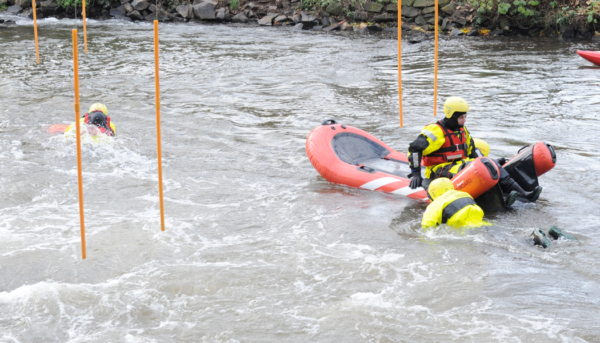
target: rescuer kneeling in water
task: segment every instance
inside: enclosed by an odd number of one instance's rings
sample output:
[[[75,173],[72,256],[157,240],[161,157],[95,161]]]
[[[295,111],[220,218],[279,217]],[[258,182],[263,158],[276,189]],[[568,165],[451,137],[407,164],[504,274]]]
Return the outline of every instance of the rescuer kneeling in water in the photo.
[[[490,225],[483,220],[484,212],[475,202],[473,198],[468,193],[454,190],[454,186],[451,180],[445,177],[441,177],[432,181],[428,190],[428,194],[432,202],[427,208],[423,215],[422,224],[423,228],[435,227],[441,224],[445,224],[457,228],[468,226],[473,226]]]
[[[111,122],[111,119],[108,115],[108,111],[106,106],[100,103],[95,103],[90,107],[89,111],[85,115],[80,118],[80,124],[85,124],[86,125],[95,127],[100,133],[104,133],[108,136],[116,136],[116,131],[114,123]],[[75,122],[65,129],[65,133],[75,129]]]
[[[421,132],[417,139],[409,145],[408,159],[411,170],[410,179],[410,186],[413,190],[423,185],[426,189],[430,181],[440,177],[452,178],[476,158],[484,156],[476,147],[474,141],[465,126],[467,114],[469,107],[465,100],[459,97],[449,97],[444,104],[445,118],[440,121],[428,124]],[[531,202],[536,202],[543,188],[538,186],[531,192],[527,192],[516,182],[512,179],[508,173],[497,161],[490,159],[497,165],[500,171],[500,177],[499,184],[506,197],[505,201],[507,206],[511,205],[519,196]],[[421,175],[421,163],[426,167],[425,174],[426,180],[424,181]]]

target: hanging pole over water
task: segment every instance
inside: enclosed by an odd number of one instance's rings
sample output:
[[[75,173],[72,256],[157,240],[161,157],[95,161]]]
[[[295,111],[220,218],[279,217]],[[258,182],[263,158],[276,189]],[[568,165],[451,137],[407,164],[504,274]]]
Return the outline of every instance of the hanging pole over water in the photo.
[[[403,122],[402,99],[402,90],[401,67],[401,30],[402,32],[401,23],[402,25],[401,17],[402,9],[401,11],[402,4],[401,6],[401,1],[398,1],[398,81],[399,103],[399,111],[400,127],[403,127]]]
[[[36,3],[35,1],[36,0],[32,0],[33,15],[34,25],[34,30],[35,42],[36,50],[37,64],[40,64],[39,55],[38,37],[37,24]]]
[[[155,65],[155,69],[156,107],[156,117],[157,139],[158,170],[159,188],[160,216],[161,214],[161,231],[165,231],[164,214],[163,188],[162,177],[162,164],[161,141],[160,114],[160,101],[159,78],[159,53],[158,46],[159,42],[158,37],[158,20],[154,20],[154,45]]]
[[[78,180],[79,202],[80,224],[81,245],[82,251],[82,259],[86,259],[85,225],[84,220],[83,191],[82,183],[81,140],[80,115],[79,90],[78,69],[78,53],[77,30],[73,28],[72,32],[73,48],[74,77],[75,103],[74,101],[76,131],[77,151]]]
[[[437,112],[437,85],[438,65],[438,26],[439,22],[438,11],[438,0],[435,0],[435,46],[434,69],[434,117],[436,116]]]
[[[82,13],[83,23],[84,39],[84,43],[85,53],[86,55],[88,51],[87,48],[87,40],[86,21],[86,0],[82,0]]]

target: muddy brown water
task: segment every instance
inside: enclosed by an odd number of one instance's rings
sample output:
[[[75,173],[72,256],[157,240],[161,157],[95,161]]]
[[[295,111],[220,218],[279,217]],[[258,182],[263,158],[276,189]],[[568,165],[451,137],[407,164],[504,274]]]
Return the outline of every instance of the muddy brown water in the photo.
[[[591,43],[509,38],[441,39],[438,118],[446,96],[463,96],[471,107],[467,123],[472,134],[489,142],[492,156],[511,156],[524,145],[542,140],[555,146],[559,164],[540,179],[545,191],[536,205],[519,205],[509,212],[486,214],[494,225],[462,232],[445,229],[424,233],[418,224],[425,205],[403,198],[331,184],[320,177],[305,155],[306,135],[327,118],[367,130],[401,152],[408,144],[433,117],[433,42],[403,46],[404,128],[398,124],[397,46],[393,38],[320,33],[277,28],[160,24],[162,125],[166,231],[160,232],[156,157],[152,25],[147,23],[101,22],[89,20],[89,53],[85,56],[80,39],[80,76],[82,109],[97,101],[107,104],[119,136],[111,144],[83,146],[83,170],[88,259],[81,260],[80,249],[75,140],[47,133],[48,126],[73,122],[73,91],[71,45],[72,20],[41,19],[39,27],[41,64],[36,66],[32,21],[19,18],[16,26],[0,31],[0,342],[592,342],[600,342],[599,205],[600,184],[599,141],[600,70],[577,56],[576,49],[595,49]],[[549,250],[533,246],[530,235],[535,227],[549,228],[553,224],[577,236],[577,242],[557,240]]]

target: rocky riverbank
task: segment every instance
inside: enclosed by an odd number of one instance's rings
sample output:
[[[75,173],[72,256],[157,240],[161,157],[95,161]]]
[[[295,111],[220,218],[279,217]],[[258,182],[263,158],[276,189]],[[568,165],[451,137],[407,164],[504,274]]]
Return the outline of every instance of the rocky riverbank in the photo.
[[[301,0],[171,0],[155,2],[143,0],[97,0],[87,5],[87,17],[105,19],[113,18],[130,21],[144,21],[207,22],[220,22],[251,23],[263,26],[293,26],[298,29],[357,31],[361,33],[386,31],[394,35],[397,31],[398,4],[396,0],[380,0],[373,2],[343,0],[339,1]],[[555,13],[555,25],[550,21],[533,20],[535,16],[547,18],[549,13],[531,10],[529,20],[524,20],[521,2],[526,6],[538,6],[537,1],[515,0],[513,11],[509,12],[512,6],[508,0],[470,0],[464,1],[438,0],[438,23],[441,33],[451,36],[505,35],[540,36],[569,38],[598,39],[600,35],[596,30],[596,13],[574,8],[570,13],[563,6],[560,11],[571,15],[562,17]],[[402,7],[402,30],[412,32],[406,37],[413,42],[419,42],[433,32],[435,25],[435,0],[400,0]],[[37,17],[74,17],[76,8],[66,5],[70,0],[44,0],[37,3]],[[0,7],[9,13],[33,18],[32,0],[0,0]],[[588,0],[594,5],[597,1],[600,12],[600,0]],[[586,21],[578,17],[587,17]]]

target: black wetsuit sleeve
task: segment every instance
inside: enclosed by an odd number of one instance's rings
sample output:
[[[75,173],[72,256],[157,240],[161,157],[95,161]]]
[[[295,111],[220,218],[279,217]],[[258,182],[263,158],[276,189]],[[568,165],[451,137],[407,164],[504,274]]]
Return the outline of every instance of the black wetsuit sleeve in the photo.
[[[425,150],[429,145],[429,143],[425,135],[421,134],[417,137],[417,139],[416,140],[409,144],[409,152],[421,152]]]
[[[410,153],[409,166],[410,164],[411,169],[420,169],[420,165],[424,150],[430,145],[426,137],[422,134],[420,134],[415,141],[409,144],[409,148],[408,150]]]

